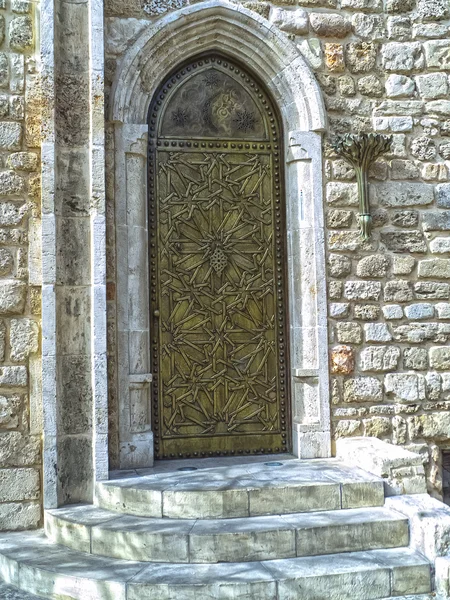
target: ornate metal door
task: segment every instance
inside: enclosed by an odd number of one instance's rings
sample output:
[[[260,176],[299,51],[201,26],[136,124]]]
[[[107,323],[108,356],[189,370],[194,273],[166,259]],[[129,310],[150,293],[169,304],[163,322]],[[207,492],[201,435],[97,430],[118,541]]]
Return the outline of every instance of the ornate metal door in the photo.
[[[289,449],[288,352],[285,301],[285,242],[283,182],[280,160],[282,144],[280,126],[271,100],[257,82],[239,66],[220,56],[208,56],[189,63],[167,79],[153,99],[149,114],[150,140],[149,144],[150,306],[152,321],[151,349],[154,375],[152,397],[156,456],[161,458],[285,451]]]

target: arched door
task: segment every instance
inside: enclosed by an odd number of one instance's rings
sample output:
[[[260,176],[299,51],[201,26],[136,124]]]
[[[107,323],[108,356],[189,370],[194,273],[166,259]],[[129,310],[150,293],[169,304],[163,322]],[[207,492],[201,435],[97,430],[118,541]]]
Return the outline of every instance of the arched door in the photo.
[[[153,99],[149,113],[149,192],[151,351],[153,372],[152,399],[156,457],[162,458],[288,451],[290,447],[286,289],[284,185],[280,160],[282,154],[282,133],[277,111],[261,85],[240,66],[221,56],[210,55],[191,61],[167,78]]]

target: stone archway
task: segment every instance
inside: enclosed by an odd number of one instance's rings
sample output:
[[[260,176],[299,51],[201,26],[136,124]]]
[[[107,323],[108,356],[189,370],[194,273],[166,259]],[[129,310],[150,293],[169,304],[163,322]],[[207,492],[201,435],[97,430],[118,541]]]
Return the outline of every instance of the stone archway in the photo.
[[[127,468],[150,466],[153,461],[153,440],[150,405],[151,366],[150,345],[146,170],[147,164],[147,114],[152,97],[163,79],[183,61],[200,53],[216,51],[238,61],[259,75],[279,109],[285,133],[286,213],[291,372],[292,436],[294,454],[302,458],[325,457],[330,455],[329,391],[327,341],[323,212],[322,201],[322,147],[321,135],[326,123],[321,93],[312,73],[295,45],[265,19],[246,9],[222,0],[213,0],[182,9],[163,18],[143,32],[124,56],[112,90],[110,119],[115,125],[115,199],[116,213],[118,352],[120,467]]]

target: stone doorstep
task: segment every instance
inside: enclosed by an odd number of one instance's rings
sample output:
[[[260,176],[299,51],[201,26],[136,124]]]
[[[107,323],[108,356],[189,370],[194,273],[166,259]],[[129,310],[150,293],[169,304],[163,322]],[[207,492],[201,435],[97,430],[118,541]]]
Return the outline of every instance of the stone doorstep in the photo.
[[[3,584],[0,581],[0,596],[1,600],[39,600],[39,598],[33,594],[28,593],[9,585]]]
[[[263,600],[289,600],[300,597],[304,600],[318,600],[326,597],[332,600],[371,600],[406,595],[431,593],[431,567],[426,559],[408,548],[370,551],[246,563],[223,563],[211,565],[182,565],[162,563],[151,564],[103,558],[67,549],[49,542],[41,531],[0,535],[0,573],[6,582],[23,590],[49,599],[96,600],[146,600],[152,598],[160,600],[195,600],[243,598]]]
[[[206,469],[189,473],[165,473],[96,483],[96,504],[101,508],[144,517],[191,519],[195,518],[217,519],[317,511],[370,506],[382,506],[384,502],[383,480],[356,467],[350,467],[335,459],[320,459],[316,460],[286,460],[278,467],[270,467],[260,463]]]
[[[46,511],[45,517],[45,529],[48,536],[53,542],[77,550],[98,555],[128,560],[181,563],[208,563],[267,560],[299,556],[311,556],[407,546],[409,542],[408,519],[394,511],[383,508],[362,508],[313,513],[211,520],[159,519],[120,515],[89,505],[81,505]]]

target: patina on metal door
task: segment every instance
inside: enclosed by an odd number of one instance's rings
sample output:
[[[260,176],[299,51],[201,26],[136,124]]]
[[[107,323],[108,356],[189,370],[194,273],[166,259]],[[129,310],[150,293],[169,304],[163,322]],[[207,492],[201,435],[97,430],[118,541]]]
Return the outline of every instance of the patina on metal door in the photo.
[[[285,237],[281,130],[277,112],[261,85],[241,67],[220,56],[204,56],[185,65],[167,78],[152,101],[149,113],[149,189],[151,350],[153,371],[152,398],[156,457],[163,458],[289,451],[288,353],[285,296]]]

